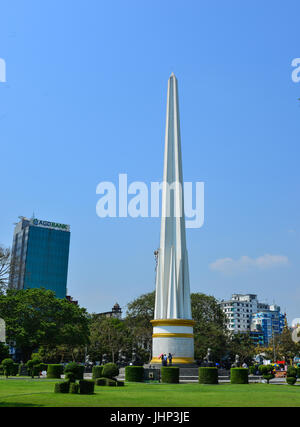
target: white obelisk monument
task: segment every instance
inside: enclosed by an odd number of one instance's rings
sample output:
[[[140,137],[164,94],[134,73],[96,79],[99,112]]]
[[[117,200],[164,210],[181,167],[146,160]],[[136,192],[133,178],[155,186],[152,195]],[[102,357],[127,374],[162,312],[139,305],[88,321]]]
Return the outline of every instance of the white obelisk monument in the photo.
[[[168,82],[167,113],[165,143],[163,187],[162,192],[162,213],[160,246],[158,254],[156,285],[155,318],[151,322],[153,326],[153,340],[151,364],[156,363],[161,363],[159,356],[164,353],[173,355],[173,364],[194,364],[194,344],[193,327],[195,322],[192,320],[191,311],[188,257],[186,246],[186,236],[184,212],[183,184],[180,127],[177,80],[173,72]]]

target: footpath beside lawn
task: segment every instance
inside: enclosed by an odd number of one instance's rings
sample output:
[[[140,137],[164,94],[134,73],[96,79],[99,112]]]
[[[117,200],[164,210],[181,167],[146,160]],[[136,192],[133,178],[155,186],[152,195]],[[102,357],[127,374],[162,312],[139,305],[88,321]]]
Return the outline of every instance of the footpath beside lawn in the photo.
[[[223,384],[215,385],[183,384],[160,384],[126,383],[125,387],[95,387],[95,395],[54,394],[54,385],[58,380],[38,379],[34,380],[28,379],[0,379],[0,406],[36,406],[53,407],[57,406],[70,407],[98,407],[205,407],[209,406],[214,407],[238,406],[247,407],[257,407],[261,406],[278,407],[300,406],[300,386],[256,384],[242,385]]]

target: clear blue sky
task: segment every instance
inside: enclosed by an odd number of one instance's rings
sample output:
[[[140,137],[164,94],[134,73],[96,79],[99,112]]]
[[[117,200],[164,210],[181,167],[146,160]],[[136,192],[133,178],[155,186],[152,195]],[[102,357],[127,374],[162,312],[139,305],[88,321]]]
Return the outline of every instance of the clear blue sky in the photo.
[[[13,0],[1,3],[0,24],[0,55],[7,63],[7,83],[0,85],[1,198],[0,221],[0,243],[8,246],[12,243],[13,224],[19,215],[31,216],[33,210],[38,218],[68,223],[72,229],[68,286],[69,293],[91,312],[108,311],[117,300],[123,308],[131,299],[154,289],[154,249],[159,246],[160,219],[99,219],[96,215],[96,186],[101,181],[117,181],[118,173],[128,173],[130,181],[158,181],[162,179],[167,80],[172,71],[176,74],[179,84],[184,180],[205,181],[205,223],[202,229],[187,231],[191,282],[191,289],[227,299],[233,291],[257,293],[262,301],[275,302],[288,312],[289,322],[300,315],[300,220],[299,163],[300,85],[291,81],[291,60],[300,56],[299,33],[300,4],[298,0],[285,2],[274,0],[181,1],[99,0]],[[232,259],[222,268],[224,258]]]

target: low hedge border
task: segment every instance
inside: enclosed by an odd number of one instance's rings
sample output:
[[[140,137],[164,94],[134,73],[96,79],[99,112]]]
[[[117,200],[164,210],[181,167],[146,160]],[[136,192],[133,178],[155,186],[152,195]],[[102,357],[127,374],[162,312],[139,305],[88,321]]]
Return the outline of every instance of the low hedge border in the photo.
[[[94,392],[94,388],[95,384],[94,381],[90,380],[80,380],[79,383],[79,393],[82,394],[93,394]]]
[[[61,378],[61,376],[63,372],[64,369],[62,365],[58,364],[48,364],[47,377],[48,378]]]
[[[179,383],[179,367],[162,367],[161,370],[161,379],[162,383],[166,383],[177,384]]]
[[[67,381],[63,381],[65,382],[56,383],[55,386],[54,392],[57,393],[69,393],[70,385],[71,384]]]
[[[201,384],[218,384],[218,368],[214,367],[200,367],[198,371],[198,376],[200,385]]]
[[[140,366],[127,366],[125,369],[125,381],[132,382],[143,382],[144,380],[144,367]]]
[[[231,384],[248,384],[248,375],[249,373],[247,368],[231,368],[231,373],[230,378]]]
[[[101,378],[104,376],[102,375],[103,371],[103,367],[102,365],[100,366],[94,366],[92,369],[92,377],[94,380],[100,378]]]

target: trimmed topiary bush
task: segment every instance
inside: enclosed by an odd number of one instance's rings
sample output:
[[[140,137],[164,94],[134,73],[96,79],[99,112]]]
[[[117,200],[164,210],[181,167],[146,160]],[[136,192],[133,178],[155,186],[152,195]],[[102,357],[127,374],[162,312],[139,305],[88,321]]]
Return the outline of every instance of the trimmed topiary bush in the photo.
[[[162,383],[170,383],[175,384],[179,383],[179,367],[162,367],[161,370],[161,379]]]
[[[132,382],[143,382],[144,380],[144,367],[140,366],[129,366],[125,367],[125,381]]]
[[[94,366],[92,369],[92,377],[93,379],[102,378],[103,367],[102,365],[100,366]]]
[[[286,382],[290,385],[294,385],[296,383],[297,379],[298,378],[291,376],[293,377],[286,377]]]
[[[70,383],[67,381],[63,381],[65,382],[56,383],[55,386],[54,392],[57,393],[69,393]]]
[[[259,367],[259,371],[262,376],[267,382],[269,385],[270,380],[274,378],[275,376],[274,371],[274,367],[271,365],[260,365]]]
[[[115,379],[107,378],[106,379],[106,386],[111,386],[116,387],[117,383]]]
[[[248,369],[246,368],[231,368],[231,377],[230,375],[231,384],[248,384]]]
[[[3,374],[8,378],[10,376],[13,369],[14,362],[13,361],[11,358],[7,358],[3,360],[2,361],[1,365],[3,370]]]
[[[97,378],[95,381],[95,385],[98,386],[106,386],[106,382],[107,378]]]
[[[47,378],[61,378],[61,376],[63,372],[63,366],[59,364],[49,364],[48,367],[47,374]]]
[[[252,365],[254,366],[250,366],[249,369],[249,374],[251,375],[255,375],[257,370],[256,366]]]
[[[90,380],[80,380],[79,383],[79,390],[80,394],[93,394],[94,392],[94,388],[95,384],[94,381]]]
[[[122,387],[126,385],[125,384],[124,381],[121,381],[117,380],[116,383],[117,388],[118,387]]]
[[[287,370],[287,377],[297,377],[297,368],[296,368],[293,366],[289,366]]]
[[[218,369],[215,367],[200,367],[198,371],[199,377],[199,383],[202,384],[218,384]]]
[[[31,359],[27,361],[26,365],[28,373],[33,379],[34,377],[35,376],[39,376],[40,374],[40,359],[36,358],[35,359]]]
[[[74,381],[79,380],[83,379],[84,370],[84,366],[78,364],[74,362],[71,362],[65,367],[64,372],[66,376],[70,382],[76,382]]]
[[[48,364],[42,363],[40,363],[40,367],[41,371],[47,371],[48,367]]]
[[[112,363],[108,363],[103,366],[102,376],[106,378],[111,378],[111,379],[118,376],[119,374],[119,369],[116,364]]]
[[[75,383],[70,383],[69,393],[70,392],[72,394],[78,394],[79,390],[79,384]]]
[[[297,379],[297,368],[293,367],[294,366],[289,366],[287,370],[287,374],[286,381],[289,385],[294,385],[296,383]]]
[[[12,367],[11,374],[13,376],[17,376],[19,369],[19,365],[18,363],[14,363]]]

